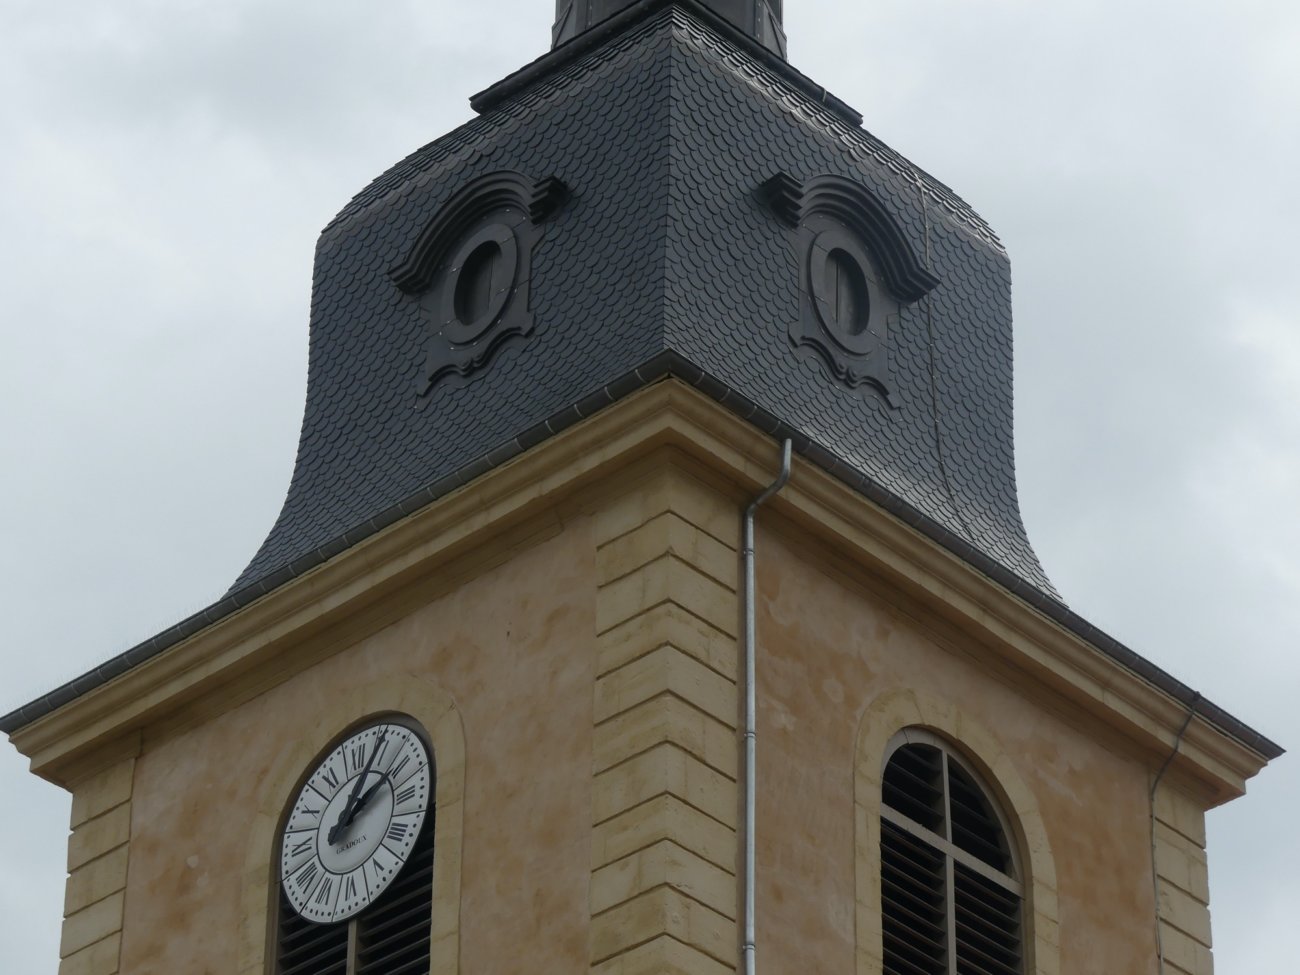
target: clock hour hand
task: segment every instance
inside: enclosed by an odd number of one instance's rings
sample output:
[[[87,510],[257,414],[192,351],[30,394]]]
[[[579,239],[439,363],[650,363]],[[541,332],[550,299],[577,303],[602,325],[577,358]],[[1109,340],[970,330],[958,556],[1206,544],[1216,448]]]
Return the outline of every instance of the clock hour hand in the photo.
[[[380,752],[387,735],[387,728],[376,741],[370,757],[356,783],[343,810],[335,824],[330,830],[327,837],[327,842],[331,844],[336,843],[339,837],[350,824],[355,815],[358,796],[373,765]]]
[[[337,834],[332,830],[331,834],[334,838],[328,841],[333,844],[355,820],[366,806],[375,793],[388,779],[387,773],[381,773],[378,781],[368,788],[352,806],[345,819],[341,819],[336,826]]]

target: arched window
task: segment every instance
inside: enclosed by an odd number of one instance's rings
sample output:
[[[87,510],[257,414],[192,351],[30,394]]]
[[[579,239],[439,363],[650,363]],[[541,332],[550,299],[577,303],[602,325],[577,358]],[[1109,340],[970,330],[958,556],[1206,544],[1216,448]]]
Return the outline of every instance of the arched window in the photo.
[[[1007,826],[974,772],[940,737],[914,729],[901,732],[892,742],[883,774],[881,818],[881,898],[884,971],[887,975],[1023,975],[1022,889]]]
[[[275,975],[429,975],[433,887],[435,770],[428,735],[416,722],[401,716],[386,716],[353,728],[307,768],[285,815],[277,855],[278,906],[275,943]]]

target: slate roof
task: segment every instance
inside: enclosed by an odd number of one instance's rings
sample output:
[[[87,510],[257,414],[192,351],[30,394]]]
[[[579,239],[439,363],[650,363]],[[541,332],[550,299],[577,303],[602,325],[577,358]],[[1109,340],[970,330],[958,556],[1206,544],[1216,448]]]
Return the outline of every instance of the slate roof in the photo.
[[[358,194],[320,234],[314,270],[307,401],[295,469],[281,513],[258,552],[220,603],[0,720],[9,732],[116,675],[625,394],[667,375],[678,376],[775,436],[793,438],[796,449],[1185,703],[1200,696],[1065,608],[1029,544],[1017,505],[1012,428],[1012,332],[1009,260],[993,231],[954,193],[858,127],[852,111],[766,51],[687,4],[644,0],[614,29],[563,47],[474,99],[485,114],[404,159]],[[755,190],[779,170],[801,177],[838,174],[870,188],[941,283],[924,299],[904,307],[891,350],[895,410],[874,395],[846,389],[791,349],[786,323],[799,313],[796,260],[787,231],[762,204]],[[572,193],[533,253],[530,297],[536,329],[466,383],[439,386],[420,399],[427,322],[389,277],[433,215],[470,178],[503,169],[562,180]],[[1243,740],[1267,752],[1278,748],[1206,701],[1198,709]]]
[[[233,590],[255,583],[431,484],[439,481],[668,352],[782,421],[851,477],[868,479],[1037,589],[1055,595],[1026,537],[1018,511],[1012,450],[1010,263],[990,229],[952,193],[856,127],[816,105],[750,55],[674,7],[395,166],[353,200],[321,235],[316,264],[307,403],[297,464],[281,516]],[[890,206],[917,253],[926,254],[941,283],[928,300],[907,307],[891,353],[899,408],[840,386],[791,350],[785,324],[799,313],[798,276],[787,231],[758,201],[755,189],[776,172],[843,175],[867,185]],[[574,193],[534,254],[531,299],[537,334],[509,349],[465,387],[441,386],[417,410],[426,322],[386,276],[449,196],[470,178],[502,168],[561,179]]]

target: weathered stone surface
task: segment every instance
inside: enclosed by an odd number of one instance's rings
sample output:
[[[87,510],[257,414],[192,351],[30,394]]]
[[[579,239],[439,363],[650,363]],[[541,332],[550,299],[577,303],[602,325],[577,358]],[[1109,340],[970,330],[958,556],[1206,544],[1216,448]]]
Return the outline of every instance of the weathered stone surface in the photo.
[[[73,790],[70,827],[74,829],[83,823],[129,800],[131,793],[135,760],[127,760],[119,763],[77,784]]]
[[[108,938],[120,931],[122,924],[124,895],[118,892],[64,918],[60,947],[60,956],[67,957],[95,943]]]
[[[68,854],[68,868],[71,872],[91,860],[104,854],[127,842],[130,835],[132,810],[130,804],[117,805],[105,813],[83,823],[74,829],[69,839]]]
[[[125,888],[127,879],[128,847],[123,845],[102,856],[83,864],[69,875],[65,888],[64,914],[70,915],[116,892]]]
[[[451,891],[463,918],[457,939],[440,938],[440,957],[455,956],[465,971],[577,971],[588,964],[592,759],[591,700],[595,679],[595,554],[587,519],[577,518],[563,534],[517,550],[509,561],[461,583],[390,626],[299,672],[224,715],[146,748],[137,763],[122,960],[128,972],[244,972],[246,953],[265,950],[268,900],[248,919],[242,915],[246,885],[272,896],[273,837],[261,866],[246,861],[253,836],[272,837],[280,809],[259,810],[259,788],[271,776],[292,784],[312,756],[289,759],[306,730],[328,727],[339,733],[366,714],[397,708],[426,681],[456,705],[449,717],[464,727],[464,756],[440,755],[440,781],[451,781],[454,763],[463,767],[463,792],[439,806],[438,819],[457,817],[464,822],[464,881]],[[345,690],[376,681],[393,689],[355,711]],[[450,851],[438,850],[435,883],[451,866]]]
[[[673,795],[664,794],[627,810],[597,825],[592,834],[593,867],[598,868],[661,840],[669,839],[686,844],[696,853],[728,872],[735,873],[737,858],[737,834],[735,828],[723,824]]]
[[[62,959],[59,964],[58,975],[114,975],[119,972],[120,934],[115,934],[89,945]]]

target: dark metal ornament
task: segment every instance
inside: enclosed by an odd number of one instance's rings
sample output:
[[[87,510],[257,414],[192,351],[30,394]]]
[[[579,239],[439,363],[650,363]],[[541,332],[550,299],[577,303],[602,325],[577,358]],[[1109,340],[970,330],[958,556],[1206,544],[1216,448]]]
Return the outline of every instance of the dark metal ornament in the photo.
[[[789,227],[799,261],[800,316],[787,326],[793,348],[817,362],[830,377],[851,390],[872,391],[894,408],[889,360],[891,332],[898,327],[903,305],[923,298],[939,281],[914,253],[892,216],[866,188],[838,176],[819,176],[805,181],[781,172],[760,187],[760,196],[774,215]]]
[[[532,252],[543,236],[543,225],[567,199],[567,190],[558,179],[531,180],[515,171],[500,171],[473,178],[444,204],[422,230],[405,259],[389,273],[398,288],[416,298],[429,327],[419,394],[424,397],[438,384],[461,385],[487,365],[506,343],[525,338],[533,332],[534,321],[529,302]]]

